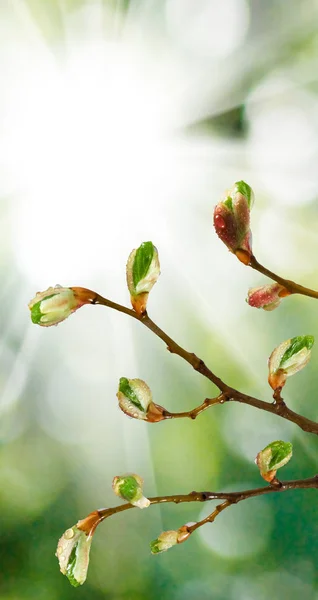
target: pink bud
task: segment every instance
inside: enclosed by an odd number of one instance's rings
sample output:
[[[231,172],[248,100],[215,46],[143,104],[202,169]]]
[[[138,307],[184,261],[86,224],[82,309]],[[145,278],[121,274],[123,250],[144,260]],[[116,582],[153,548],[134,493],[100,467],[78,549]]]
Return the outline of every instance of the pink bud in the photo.
[[[218,236],[228,248],[231,252],[235,253],[242,262],[248,264],[253,251],[251,247],[252,241],[250,226],[250,210],[252,206],[253,198],[253,193],[250,187],[245,182],[241,181],[236,183],[225,195],[223,199],[216,206],[214,212],[214,226]]]
[[[269,311],[273,310],[278,307],[282,299],[291,293],[284,287],[277,283],[271,284],[255,288],[248,289],[248,295],[245,301],[251,306],[257,308],[262,308],[265,310]]]

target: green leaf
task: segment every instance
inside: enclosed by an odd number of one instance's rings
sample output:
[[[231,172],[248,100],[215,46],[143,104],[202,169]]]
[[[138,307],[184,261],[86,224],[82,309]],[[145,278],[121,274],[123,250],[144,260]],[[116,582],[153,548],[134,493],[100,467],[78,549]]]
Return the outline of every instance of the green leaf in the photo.
[[[223,203],[232,213],[233,211],[233,202],[231,197],[229,195]]]
[[[119,486],[119,490],[122,497],[129,501],[131,501],[135,499],[137,491],[139,490],[139,485],[136,480],[133,476],[126,476],[123,481]]]
[[[284,466],[290,459],[292,455],[292,444],[288,442],[280,441],[275,441],[268,445],[264,450],[271,448],[272,455],[268,467],[269,470],[277,469],[280,466]]]
[[[294,355],[299,352],[305,347],[309,350],[311,349],[314,343],[314,337],[310,335],[304,336],[298,336],[291,339],[291,344],[285,352],[280,362],[279,368],[283,368],[283,364]]]
[[[77,546],[75,546],[72,551],[67,568],[66,573],[66,575],[70,582],[73,587],[78,587],[81,585],[80,584],[76,579],[73,574],[76,563],[77,557],[76,549],[77,551]]]
[[[31,309],[31,319],[34,324],[39,324],[43,315],[41,312],[40,306],[42,302],[47,300],[55,296],[57,294],[50,294],[50,295],[46,297],[41,299],[39,302],[35,303]]]
[[[235,183],[238,192],[240,193],[247,198],[248,205],[250,209],[252,208],[253,198],[253,193],[252,189],[247,183],[242,180],[240,181]]]
[[[40,308],[41,302],[43,301],[40,301],[35,304],[34,305],[31,310],[31,319],[34,324],[39,324],[41,319],[42,315]]]
[[[145,412],[144,408],[143,407],[139,401],[137,396],[133,389],[131,387],[127,378],[123,377],[121,379],[120,377],[119,387],[119,391],[131,401],[137,408],[143,412]]]
[[[133,265],[133,281],[135,288],[142,279],[145,278],[148,272],[153,258],[154,252],[154,246],[151,241],[142,243],[138,249],[137,249]]]
[[[151,553],[152,552],[154,554],[160,553],[160,541],[158,538],[150,542]]]

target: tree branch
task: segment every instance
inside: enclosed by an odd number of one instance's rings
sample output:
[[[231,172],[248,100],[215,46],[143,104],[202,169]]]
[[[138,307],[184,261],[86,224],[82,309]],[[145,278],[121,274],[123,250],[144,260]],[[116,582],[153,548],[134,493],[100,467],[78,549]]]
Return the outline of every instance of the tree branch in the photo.
[[[294,281],[285,279],[277,275],[259,263],[253,254],[250,258],[248,265],[255,270],[269,278],[275,281],[287,289],[291,293],[296,293],[313,298],[318,299],[318,291],[313,290],[296,283]]]
[[[193,491],[188,494],[182,495],[156,496],[149,499],[151,505],[173,503],[177,504],[181,503],[198,502],[204,502],[212,500],[224,500],[225,502],[217,506],[213,512],[206,518],[186,528],[191,533],[203,525],[208,522],[212,522],[219,513],[227,507],[247,499],[273,493],[278,493],[298,489],[318,489],[318,475],[311,478],[278,482],[274,485],[241,491],[235,492],[199,492]],[[87,534],[91,536],[99,524],[107,518],[116,514],[135,508],[132,504],[128,503],[116,507],[100,509],[91,513],[84,519],[78,522],[77,527],[82,530]]]
[[[139,315],[133,310],[119,304],[115,303],[92,291],[87,290],[90,297],[91,304],[97,304],[109,307],[128,315],[139,321],[150,330],[166,344],[168,349],[171,353],[176,354],[182,358],[191,365],[194,369],[212,382],[223,393],[219,397],[219,402],[215,399],[205,406],[201,405],[198,409],[194,409],[198,414],[207,408],[211,405],[224,403],[226,401],[236,401],[279,416],[292,422],[298,426],[304,431],[318,435],[318,423],[315,422],[289,409],[284,402],[278,402],[270,403],[250,396],[231,387],[224,382],[209,369],[202,359],[194,354],[187,351],[178,344],[152,321],[146,312],[141,315]],[[181,413],[182,416],[190,416],[184,413]]]

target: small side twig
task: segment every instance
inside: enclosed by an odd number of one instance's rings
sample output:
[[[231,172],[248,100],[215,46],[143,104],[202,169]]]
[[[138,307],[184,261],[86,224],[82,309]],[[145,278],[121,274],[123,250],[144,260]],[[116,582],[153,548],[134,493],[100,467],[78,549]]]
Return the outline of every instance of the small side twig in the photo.
[[[195,370],[208,379],[217,387],[227,400],[236,401],[270,413],[275,414],[294,423],[304,431],[318,435],[318,423],[315,422],[289,409],[284,402],[269,403],[239,391],[227,384],[212,371],[207,366],[196,354],[187,351],[178,344],[167,334],[148,316],[147,312],[139,315],[133,310],[119,304],[115,303],[92,291],[88,290],[86,291],[91,294],[91,303],[101,305],[112,308],[129,316],[137,320],[150,330],[165,343],[170,352],[179,356],[191,365]],[[217,404],[222,402],[214,402]],[[202,412],[200,408],[199,412]]]
[[[292,294],[299,294],[317,299],[318,299],[318,291],[305,287],[291,280],[286,279],[276,274],[265,267],[258,262],[253,254],[250,258],[248,265],[255,270],[283,286]]]
[[[208,522],[213,522],[218,514],[230,506],[253,497],[258,497],[266,494],[277,493],[298,489],[318,489],[318,475],[310,478],[286,481],[281,482],[276,480],[275,485],[271,484],[267,486],[236,492],[199,492],[193,491],[188,494],[183,494],[164,496],[149,497],[150,505],[173,503],[177,504],[181,503],[198,502],[204,502],[212,500],[224,500],[224,502],[216,507],[213,512],[204,519],[188,527],[189,534]],[[84,519],[78,522],[77,527],[85,531],[88,535],[92,535],[99,524],[106,519],[116,514],[137,508],[131,504],[127,503],[116,507],[99,509],[91,513]]]
[[[194,420],[197,416],[210,407],[218,404],[222,404],[228,399],[222,392],[220,395],[214,398],[207,398],[197,407],[189,411],[179,412],[174,413],[169,411],[165,409],[163,411],[163,415],[164,419],[187,418]]]

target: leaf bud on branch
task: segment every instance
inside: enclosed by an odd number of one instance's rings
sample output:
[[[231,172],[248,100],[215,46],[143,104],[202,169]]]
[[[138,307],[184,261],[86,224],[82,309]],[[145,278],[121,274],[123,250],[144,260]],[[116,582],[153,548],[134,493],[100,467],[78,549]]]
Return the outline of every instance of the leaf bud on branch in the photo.
[[[154,540],[150,543],[151,553],[156,554],[164,552],[168,550],[172,547],[185,541],[190,537],[191,533],[188,529],[186,524],[177,530],[171,530],[163,532]]]
[[[67,288],[57,285],[54,287],[49,287],[45,292],[37,292],[35,298],[30,301],[29,306],[31,313],[31,319],[33,323],[46,327],[56,325],[63,321],[79,308],[86,304],[92,303],[92,292],[84,288],[76,287]]]
[[[83,584],[86,580],[89,562],[89,556],[92,539],[92,536],[86,533],[75,525],[64,532],[58,543],[56,554],[59,562],[60,570],[64,575],[66,575],[72,585],[76,587]]]
[[[250,288],[248,291],[248,295],[245,301],[252,307],[261,308],[267,311],[271,311],[278,307],[282,299],[292,293],[278,283],[274,283],[255,288]]]
[[[261,475],[265,481],[274,483],[276,476],[277,470],[285,465],[292,457],[292,444],[290,443],[279,440],[271,443],[258,453],[256,457],[255,462],[259,468]]]
[[[126,270],[127,283],[131,298],[132,305],[137,314],[142,315],[146,310],[147,302],[149,293],[156,282],[160,274],[160,268],[158,251],[150,240],[141,244],[138,249],[132,251],[128,259]]]
[[[314,343],[314,337],[311,335],[306,335],[304,336],[298,336],[287,340],[281,343],[271,354],[268,361],[269,372],[268,381],[274,391],[284,386],[288,377],[295,374],[306,366],[310,359],[311,353],[311,349]]]
[[[114,477],[112,484],[113,489],[116,495],[123,499],[127,501],[134,506],[141,508],[141,509],[146,508],[150,505],[149,499],[144,496],[142,488],[143,484],[143,479],[139,475],[135,474],[125,474],[127,475],[118,476]]]
[[[152,399],[152,394],[148,385],[142,379],[128,379],[123,377],[120,378],[119,387],[117,394],[120,409],[127,415],[133,418],[143,420],[150,422],[157,422],[164,419],[164,408],[155,404]]]
[[[218,236],[228,248],[233,253],[245,264],[249,264],[250,259],[252,255],[252,235],[250,229],[250,211],[252,207],[254,199],[254,195],[250,186],[243,181],[235,182],[233,187],[225,193],[224,197],[216,206],[214,212],[214,226]]]

